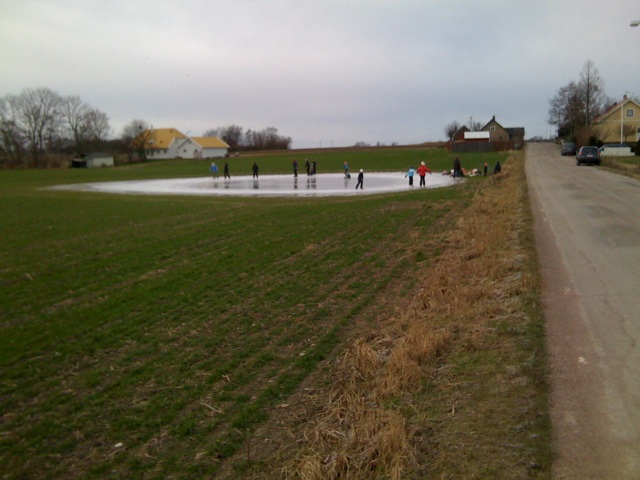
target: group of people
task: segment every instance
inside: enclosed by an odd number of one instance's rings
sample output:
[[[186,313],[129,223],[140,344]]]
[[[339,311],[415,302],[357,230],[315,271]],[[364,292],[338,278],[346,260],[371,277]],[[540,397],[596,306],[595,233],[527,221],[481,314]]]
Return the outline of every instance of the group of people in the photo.
[[[308,176],[316,175],[317,171],[317,165],[315,161],[309,162],[308,159],[305,159],[305,168]],[[358,181],[356,185],[356,189],[363,189],[364,170],[360,169],[358,176]],[[343,167],[345,179],[350,179],[349,166],[347,161],[343,162]],[[298,163],[295,159],[292,162],[294,178],[298,176]]]
[[[315,161],[309,162],[308,159],[305,159],[305,168],[308,176],[313,175],[315,175],[317,171],[317,169],[316,171],[317,165]],[[297,177],[298,165],[297,161],[294,158],[293,162],[294,176]]]
[[[456,157],[453,162],[453,168],[450,173],[446,171],[442,174],[451,174],[454,178],[463,177],[468,175],[467,171],[462,167],[459,157]],[[502,168],[500,162],[497,160],[493,170],[493,175],[500,173]],[[482,174],[486,177],[488,173],[488,164],[486,161],[483,166]],[[470,174],[474,176],[482,175],[481,174],[479,169],[473,169]]]
[[[210,170],[214,178],[215,179],[219,178],[219,171],[218,167],[215,162],[211,162]],[[230,179],[229,169],[228,162],[225,161],[224,168],[224,178],[225,180]]]
[[[412,165],[404,177],[409,179],[409,186],[413,187],[413,178],[416,173],[420,176],[420,186],[426,186],[426,173],[432,174],[431,170],[426,166],[423,160],[417,170]]]
[[[214,179],[219,179],[219,169],[216,163],[212,162],[210,166],[210,170],[212,174]],[[252,171],[254,180],[259,178],[259,167],[255,161],[252,167]],[[230,175],[228,162],[225,161],[224,166],[224,179],[226,180],[231,178]]]
[[[426,186],[426,173],[432,174],[431,170],[426,166],[423,160],[418,168],[410,167],[405,176],[409,181],[409,186],[413,187],[413,179],[416,174],[420,177],[420,187]],[[465,170],[461,165],[459,157],[456,157],[453,162],[453,168],[451,172],[445,171],[442,173],[447,175],[451,174],[455,178],[467,176]],[[305,168],[309,176],[316,174],[316,161],[310,162],[305,158]],[[363,189],[364,170],[360,169],[358,174],[356,188]],[[214,179],[218,179],[218,167],[214,161],[209,168],[213,175]],[[254,181],[259,178],[259,167],[255,161],[252,167]],[[346,160],[343,165],[345,179],[350,179],[349,166]],[[224,176],[225,180],[230,179],[228,162],[225,161],[224,168]],[[298,177],[298,163],[295,159],[292,161],[294,177]],[[497,161],[492,174],[500,173],[502,168],[499,161]],[[485,161],[483,168],[485,178],[488,172],[488,165]],[[473,169],[473,175],[480,175],[479,170]]]

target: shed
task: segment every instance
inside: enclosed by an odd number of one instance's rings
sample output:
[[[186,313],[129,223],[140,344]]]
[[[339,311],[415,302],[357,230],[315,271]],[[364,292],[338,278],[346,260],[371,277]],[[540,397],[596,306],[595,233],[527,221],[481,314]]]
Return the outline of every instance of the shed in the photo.
[[[465,132],[464,133],[464,140],[467,141],[487,141],[487,143],[490,139],[490,132],[488,131],[467,131]]]
[[[109,167],[114,167],[114,161],[113,156],[105,153],[88,153],[84,158],[86,162],[86,168]]]

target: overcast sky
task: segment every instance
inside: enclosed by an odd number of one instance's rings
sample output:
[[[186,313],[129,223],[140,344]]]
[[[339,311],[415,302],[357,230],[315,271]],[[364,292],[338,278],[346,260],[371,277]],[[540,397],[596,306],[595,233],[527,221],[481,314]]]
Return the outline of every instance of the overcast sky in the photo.
[[[193,137],[213,128],[235,124],[254,131],[276,126],[280,134],[293,138],[293,148],[347,146],[357,142],[406,144],[445,139],[444,126],[450,122],[489,121],[494,114],[502,127],[525,127],[527,137],[548,135],[548,100],[567,82],[578,79],[584,62],[592,60],[604,81],[606,94],[618,100],[623,94],[640,95],[640,28],[630,28],[630,21],[640,20],[640,0],[438,0],[185,0],[0,0],[0,96],[19,93],[26,88],[46,87],[62,95],[76,95],[108,115],[114,136],[121,136],[123,126],[139,117],[157,128],[174,127]]]

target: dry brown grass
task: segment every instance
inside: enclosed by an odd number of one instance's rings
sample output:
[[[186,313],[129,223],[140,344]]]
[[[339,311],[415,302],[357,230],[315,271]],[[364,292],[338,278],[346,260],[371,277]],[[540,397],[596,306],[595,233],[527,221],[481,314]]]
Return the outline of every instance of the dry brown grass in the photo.
[[[602,157],[602,165],[607,168],[621,174],[634,178],[639,179],[640,177],[640,166],[633,163],[629,163],[623,162],[613,157]]]
[[[522,435],[515,428],[524,422],[532,425],[547,413],[539,409],[540,389],[527,377],[526,368],[536,361],[524,347],[521,334],[532,322],[526,306],[539,287],[532,250],[522,153],[514,153],[503,173],[483,185],[447,240],[448,248],[426,272],[416,294],[401,313],[380,323],[375,330],[357,338],[336,364],[334,381],[325,406],[307,423],[303,441],[297,455],[282,468],[284,477],[307,480],[326,479],[420,478],[427,474],[436,478],[530,478],[546,471],[544,461],[534,459],[536,446],[519,443]],[[499,322],[507,322],[509,328],[506,336],[496,333]],[[470,365],[463,364],[469,357],[474,359]]]

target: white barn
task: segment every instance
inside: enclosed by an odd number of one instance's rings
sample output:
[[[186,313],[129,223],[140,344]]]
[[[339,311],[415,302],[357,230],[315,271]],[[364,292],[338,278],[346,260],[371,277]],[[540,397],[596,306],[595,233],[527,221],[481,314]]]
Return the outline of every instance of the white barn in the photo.
[[[229,145],[222,140],[216,137],[193,137],[192,139],[200,148],[200,158],[211,158],[224,157],[228,154]]]
[[[140,143],[144,144],[145,153],[148,159],[194,158],[195,159],[223,157],[228,153],[229,145],[225,142],[215,137],[189,137],[176,129],[172,128],[163,128],[161,129],[152,129],[146,130],[137,136],[133,143],[134,148],[139,148]]]

